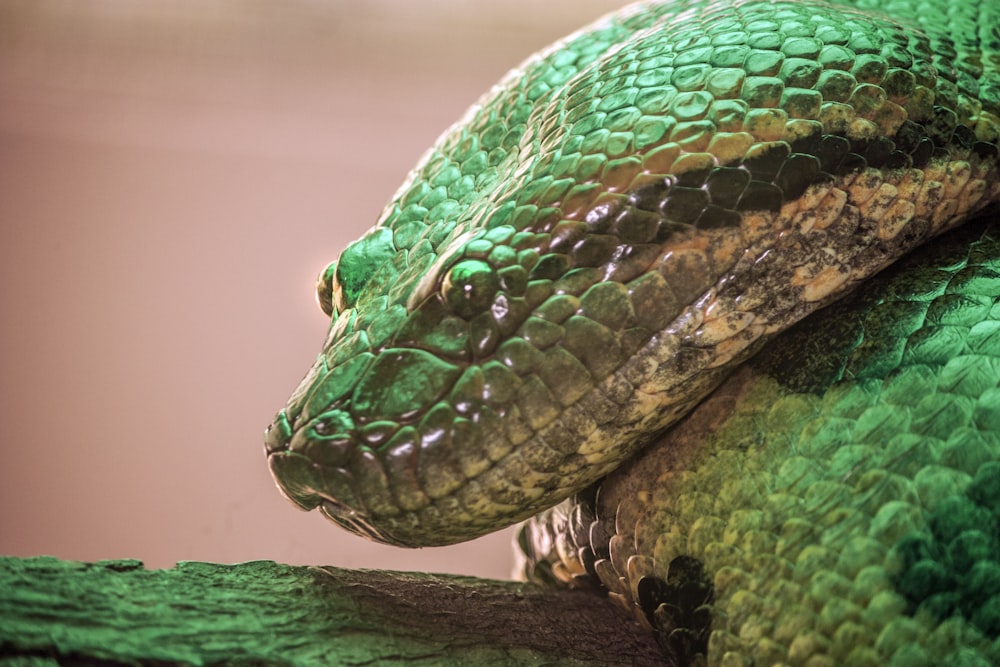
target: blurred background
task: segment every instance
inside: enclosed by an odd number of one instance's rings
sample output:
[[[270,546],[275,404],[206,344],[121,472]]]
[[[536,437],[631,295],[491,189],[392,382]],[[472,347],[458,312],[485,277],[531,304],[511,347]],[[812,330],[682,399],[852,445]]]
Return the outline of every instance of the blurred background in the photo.
[[[510,570],[510,531],[454,547],[408,551],[373,544],[330,525],[316,513],[301,513],[279,495],[268,474],[261,442],[262,431],[319,351],[327,323],[313,300],[314,276],[370,225],[423,151],[491,84],[530,53],[622,3],[610,0],[535,3],[527,0],[443,0],[429,4],[398,0],[0,0],[0,449],[0,555],[53,555],[68,559],[140,558],[150,567],[169,567],[179,560],[233,562],[267,558],[287,563],[421,570],[506,577]]]

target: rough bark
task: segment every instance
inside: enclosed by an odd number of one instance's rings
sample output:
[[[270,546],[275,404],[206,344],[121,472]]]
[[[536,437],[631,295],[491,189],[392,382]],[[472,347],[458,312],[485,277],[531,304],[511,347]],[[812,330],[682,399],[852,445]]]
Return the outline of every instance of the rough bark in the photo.
[[[526,584],[445,575],[290,566],[265,561],[232,565],[186,562],[167,570],[146,570],[139,561],[74,562],[45,558],[0,558],[0,665],[282,665],[461,664],[496,665],[665,664],[656,642],[624,612],[596,594],[584,591],[553,591]]]

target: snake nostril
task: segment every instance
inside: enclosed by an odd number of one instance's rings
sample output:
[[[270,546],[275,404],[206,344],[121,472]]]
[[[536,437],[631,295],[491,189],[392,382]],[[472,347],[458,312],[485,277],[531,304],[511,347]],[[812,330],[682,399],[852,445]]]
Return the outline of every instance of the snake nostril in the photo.
[[[291,438],[292,432],[285,411],[283,410],[276,415],[273,422],[265,429],[264,438],[265,449],[268,454],[287,450]]]

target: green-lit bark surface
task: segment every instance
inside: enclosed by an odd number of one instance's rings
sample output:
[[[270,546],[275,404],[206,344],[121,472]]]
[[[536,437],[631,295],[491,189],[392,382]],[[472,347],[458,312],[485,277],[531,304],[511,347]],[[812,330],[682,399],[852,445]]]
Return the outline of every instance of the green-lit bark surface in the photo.
[[[583,592],[549,591],[525,584],[444,575],[289,566],[266,561],[233,565],[187,562],[168,570],[145,570],[139,561],[73,562],[44,557],[28,559],[0,558],[0,665],[224,665],[276,665],[467,664],[486,665],[663,664],[658,647],[649,635],[605,599]]]

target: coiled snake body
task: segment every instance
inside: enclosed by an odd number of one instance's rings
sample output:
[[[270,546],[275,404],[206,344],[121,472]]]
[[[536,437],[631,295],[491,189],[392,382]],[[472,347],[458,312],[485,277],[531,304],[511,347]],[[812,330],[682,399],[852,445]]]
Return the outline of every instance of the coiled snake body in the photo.
[[[509,74],[429,151],[372,228],[320,276],[320,302],[333,319],[323,352],[266,434],[269,463],[282,491],[294,502],[372,539],[413,547],[466,540],[535,515],[521,533],[529,576],[549,581],[595,580],[655,630],[680,662],[728,664],[1000,664],[1000,258],[993,227],[972,226],[948,236],[847,301],[772,339],[815,310],[846,294],[916,247],[1000,201],[1000,9],[991,2],[901,1],[851,3],[682,0],[633,4],[554,45]],[[770,340],[763,354],[714,389]]]

